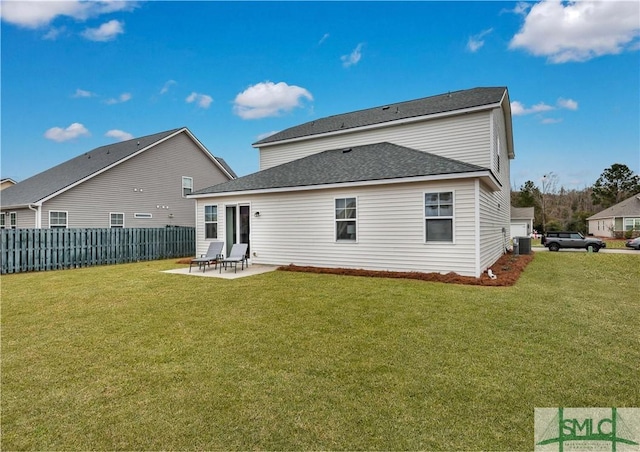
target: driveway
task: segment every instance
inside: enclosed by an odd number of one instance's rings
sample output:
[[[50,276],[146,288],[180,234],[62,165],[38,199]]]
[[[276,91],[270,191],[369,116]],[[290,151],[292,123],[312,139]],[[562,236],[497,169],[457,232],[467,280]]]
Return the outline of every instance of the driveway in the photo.
[[[616,248],[610,249],[605,248],[598,251],[601,253],[606,253],[629,254],[636,254],[640,257],[640,251],[631,249]],[[558,252],[589,252],[585,249],[562,249]],[[544,247],[531,247],[532,250],[536,252],[549,252],[548,248]]]

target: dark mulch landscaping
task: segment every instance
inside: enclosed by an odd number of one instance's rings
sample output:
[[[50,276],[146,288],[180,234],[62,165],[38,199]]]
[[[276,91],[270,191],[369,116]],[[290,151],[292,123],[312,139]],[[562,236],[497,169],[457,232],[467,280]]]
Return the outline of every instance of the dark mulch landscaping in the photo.
[[[485,271],[480,278],[462,276],[452,272],[446,274],[434,273],[408,272],[378,271],[356,269],[315,267],[291,265],[280,267],[279,270],[286,271],[318,273],[353,276],[414,279],[426,281],[472,285],[495,286],[511,286],[515,284],[522,272],[533,259],[534,254],[522,255],[514,255],[510,253],[506,253],[490,268],[497,279],[491,279]]]

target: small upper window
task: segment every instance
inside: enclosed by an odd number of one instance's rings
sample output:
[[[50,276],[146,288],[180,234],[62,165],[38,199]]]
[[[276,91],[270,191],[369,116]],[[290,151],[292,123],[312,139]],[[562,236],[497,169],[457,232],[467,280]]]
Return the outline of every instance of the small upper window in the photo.
[[[49,224],[51,228],[68,228],[68,218],[67,212],[59,211],[49,211]]]
[[[425,219],[426,241],[438,241],[453,242],[453,220],[454,216],[453,199],[453,192],[440,192],[438,193],[425,193]]]
[[[356,198],[339,198],[335,200],[335,212],[336,234],[336,241],[356,241],[357,204]]]
[[[110,213],[110,228],[124,228],[124,213]]]
[[[193,178],[191,177],[182,177],[182,196],[185,197],[193,192]]]
[[[205,234],[205,239],[218,239],[218,224],[217,205],[205,205],[204,208]]]

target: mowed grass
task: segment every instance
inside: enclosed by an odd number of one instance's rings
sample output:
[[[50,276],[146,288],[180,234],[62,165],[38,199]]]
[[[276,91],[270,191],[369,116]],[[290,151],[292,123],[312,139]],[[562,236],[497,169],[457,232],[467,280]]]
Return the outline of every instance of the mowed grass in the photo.
[[[2,450],[532,450],[534,407],[640,407],[640,296],[640,256],[622,254],[538,253],[515,286],[507,288],[476,287],[416,281],[278,272],[234,280],[191,277],[159,272],[177,266],[172,260],[51,272],[2,276]]]

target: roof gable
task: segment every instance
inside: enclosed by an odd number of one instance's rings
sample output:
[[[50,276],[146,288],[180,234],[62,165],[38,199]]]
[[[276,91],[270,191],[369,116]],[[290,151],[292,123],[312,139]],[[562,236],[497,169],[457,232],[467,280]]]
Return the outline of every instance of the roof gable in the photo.
[[[37,203],[47,199],[87,179],[92,177],[121,162],[181,132],[186,132],[202,150],[206,152],[204,148],[186,128],[179,128],[99,147],[46,170],[2,191],[1,202],[2,207],[24,206]],[[217,163],[228,172],[226,165]]]
[[[640,217],[640,193],[638,193],[592,216],[586,219],[589,220],[605,219],[619,217]]]
[[[414,177],[487,171],[486,168],[443,157],[390,143],[385,142],[349,148],[330,150],[315,154],[204,189],[194,192],[193,195],[214,194],[245,191],[316,186],[334,184],[409,178]]]
[[[420,117],[491,105],[500,104],[505,96],[506,87],[487,87],[453,92],[409,101],[391,104],[322,118],[289,128],[274,134],[255,143],[254,146],[259,146],[286,140],[306,137],[396,121],[404,119]]]

